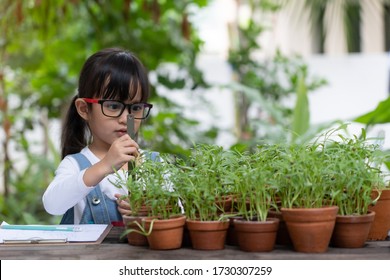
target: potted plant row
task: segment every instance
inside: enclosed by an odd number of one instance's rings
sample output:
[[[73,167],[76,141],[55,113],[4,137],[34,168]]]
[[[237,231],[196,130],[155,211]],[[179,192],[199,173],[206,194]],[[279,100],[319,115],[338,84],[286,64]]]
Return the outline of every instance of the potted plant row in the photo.
[[[372,144],[365,136],[364,129],[361,138],[354,136],[350,138],[345,137],[340,131],[345,126],[341,127],[329,130],[313,142],[307,145],[294,145],[286,148],[285,159],[280,162],[275,161],[278,176],[279,194],[282,200],[282,209],[283,218],[286,222],[291,239],[295,250],[302,252],[325,252],[329,244],[333,246],[353,248],[362,247],[367,239],[368,232],[375,214],[368,211],[369,205],[376,203],[371,197],[372,188],[384,187],[385,175],[380,168],[383,162],[383,157],[378,145]],[[310,217],[310,229],[306,226],[302,239],[296,240],[298,234],[295,230],[299,229],[304,217]],[[357,222],[360,218],[365,222],[361,224],[366,228],[357,230]],[[319,220],[319,211],[328,211],[323,220]],[[298,217],[298,213],[311,212],[303,217]],[[352,224],[352,229],[345,229],[347,224]],[[311,229],[313,225],[319,225],[318,229]],[[352,241],[355,237],[357,241]]]
[[[372,197],[372,189],[383,189],[385,185],[385,173],[381,168],[383,158],[378,146],[370,143],[365,137],[345,137],[340,133],[341,127],[326,132],[311,143],[301,144],[281,144],[259,145],[255,151],[243,153],[231,150],[224,150],[221,146],[201,144],[195,145],[188,157],[172,160],[166,155],[162,155],[162,162],[145,161],[132,170],[132,175],[119,185],[125,184],[129,191],[128,199],[136,214],[142,205],[148,209],[147,217],[132,223],[137,225],[139,229],[129,229],[127,233],[137,233],[145,235],[149,241],[157,229],[157,221],[179,215],[184,216],[184,232],[188,232],[191,246],[195,249],[224,249],[230,228],[235,235],[235,244],[245,251],[271,251],[274,247],[276,239],[284,228],[295,251],[324,253],[329,245],[356,248],[364,245],[374,214],[368,210],[380,197]],[[362,235],[357,244],[340,243],[337,238],[344,235],[340,221],[349,216],[355,218],[368,214],[367,226],[366,230],[358,230]],[[268,229],[251,232],[247,229],[249,224],[267,224]],[[200,224],[215,228],[213,237],[205,237],[207,231],[199,228]],[[269,244],[263,244],[265,232],[272,233]],[[251,245],[243,244],[253,237],[258,241]],[[304,229],[302,238],[298,232],[302,225]],[[303,221],[309,218],[309,226]],[[326,212],[321,219],[320,212]],[[263,237],[255,237],[258,233]],[[197,236],[201,237],[199,242]],[[204,243],[213,240],[208,244]]]

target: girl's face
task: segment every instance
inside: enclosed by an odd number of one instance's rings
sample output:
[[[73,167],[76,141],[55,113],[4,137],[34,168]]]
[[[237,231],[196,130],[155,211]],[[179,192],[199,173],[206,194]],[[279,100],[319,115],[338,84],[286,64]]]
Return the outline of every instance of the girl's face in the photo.
[[[78,102],[80,116],[87,121],[90,131],[92,135],[92,142],[90,145],[97,149],[101,151],[108,151],[112,143],[117,139],[127,133],[127,119],[129,112],[126,108],[119,117],[109,117],[103,114],[102,109],[102,105],[98,103],[93,103],[88,106],[87,102],[81,98],[75,101]],[[141,124],[141,119],[134,119],[134,133],[137,133]],[[139,103],[141,99],[138,93],[133,100],[129,100],[124,103],[128,104]],[[77,108],[77,102],[76,105]]]

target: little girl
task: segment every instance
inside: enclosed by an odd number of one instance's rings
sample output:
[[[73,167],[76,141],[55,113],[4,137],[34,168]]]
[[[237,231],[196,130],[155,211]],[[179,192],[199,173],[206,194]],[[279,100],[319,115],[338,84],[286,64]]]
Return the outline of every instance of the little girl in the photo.
[[[87,59],[81,71],[78,86],[78,94],[73,98],[65,120],[61,143],[62,151],[62,160],[55,173],[54,179],[48,187],[43,196],[43,204],[47,212],[53,215],[64,215],[60,223],[67,224],[94,223],[99,224],[107,224],[122,220],[122,215],[129,213],[129,204],[119,198],[127,193],[126,189],[120,189],[111,183],[118,179],[114,173],[116,169],[125,176],[129,161],[134,161],[140,154],[138,143],[127,134],[127,117],[131,113],[134,119],[134,133],[138,132],[142,120],[148,117],[152,105],[147,103],[149,95],[149,84],[146,70],[138,59],[130,52],[116,48],[110,48],[99,51]]]

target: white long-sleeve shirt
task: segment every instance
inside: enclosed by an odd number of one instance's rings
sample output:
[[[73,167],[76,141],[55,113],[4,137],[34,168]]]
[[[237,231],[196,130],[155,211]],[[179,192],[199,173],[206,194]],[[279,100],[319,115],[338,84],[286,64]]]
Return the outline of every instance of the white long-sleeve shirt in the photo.
[[[83,177],[85,170],[81,171],[77,162],[72,156],[66,156],[59,165],[55,173],[55,177],[46,190],[42,198],[44,207],[47,212],[53,215],[62,215],[69,209],[74,206],[74,220],[75,224],[79,224],[86,205],[86,196],[97,186],[90,187],[86,186],[83,180]],[[106,194],[109,199],[116,200],[114,194],[118,194],[124,195],[128,193],[126,187],[119,188],[110,182],[117,182],[118,178],[116,174],[111,174],[107,176],[99,183],[102,193]],[[88,158],[92,165],[98,162],[99,160],[90,150],[87,146],[80,152]],[[125,178],[125,172],[119,171],[119,174]]]

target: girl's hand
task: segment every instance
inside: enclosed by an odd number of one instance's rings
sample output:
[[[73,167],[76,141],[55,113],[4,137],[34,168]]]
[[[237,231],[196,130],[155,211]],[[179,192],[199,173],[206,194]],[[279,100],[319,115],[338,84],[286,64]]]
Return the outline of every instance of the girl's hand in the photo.
[[[102,160],[102,164],[103,162],[113,173],[113,169],[117,170],[121,169],[124,165],[130,161],[134,161],[138,158],[139,154],[139,147],[137,143],[126,134],[122,136],[113,142],[109,150],[105,156]]]
[[[92,166],[86,170],[83,177],[84,183],[88,186],[95,186],[109,174],[111,174],[125,166],[130,161],[135,161],[139,156],[139,146],[135,141],[131,139],[129,135],[125,134],[113,142],[110,148],[102,160]]]
[[[130,206],[127,200],[122,198],[123,196],[120,194],[115,194],[116,199],[117,198],[116,202],[118,206],[118,210],[121,214],[122,215],[130,215],[131,213]]]

